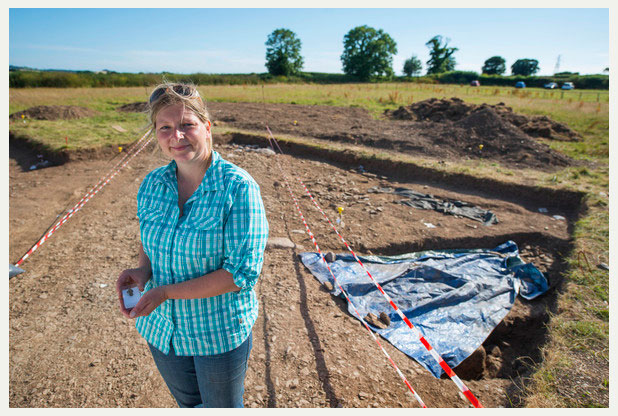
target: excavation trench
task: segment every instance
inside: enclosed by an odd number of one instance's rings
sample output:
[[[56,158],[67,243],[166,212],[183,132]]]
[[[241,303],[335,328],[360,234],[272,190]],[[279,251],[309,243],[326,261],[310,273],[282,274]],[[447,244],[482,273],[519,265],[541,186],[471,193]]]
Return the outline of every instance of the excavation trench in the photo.
[[[458,173],[449,173],[407,162],[395,161],[363,155],[347,150],[341,151],[284,140],[278,140],[279,145],[286,154],[305,159],[326,162],[344,169],[354,169],[362,165],[366,172],[386,177],[389,180],[412,182],[423,185],[429,183],[438,184],[441,188],[467,194],[494,198],[513,202],[528,209],[541,206],[550,209],[559,209],[574,218],[582,215],[584,192],[573,191],[523,185]],[[29,137],[15,135],[9,131],[10,157],[16,159],[23,170],[28,170],[31,163],[39,161],[38,154],[50,162],[48,166],[57,166],[71,161],[110,158],[118,155],[118,147],[128,148],[132,143],[116,146],[106,146],[98,148],[74,150],[54,150]],[[239,133],[213,134],[214,143],[221,144],[256,145],[269,148],[268,136]]]
[[[341,151],[285,140],[278,140],[279,145],[284,153],[299,158],[327,162],[344,169],[354,169],[362,165],[365,171],[385,177],[389,180],[394,180],[404,182],[413,182],[423,185],[429,183],[438,184],[441,188],[463,193],[493,198],[516,203],[526,208],[543,207],[550,209],[559,209],[566,212],[573,217],[581,215],[582,204],[585,193],[573,191],[539,187],[510,183],[458,173],[449,173],[411,163],[391,160],[362,155],[348,150]],[[214,136],[215,143],[232,143],[242,145],[256,145],[269,148],[269,142],[267,136],[238,133],[228,133]]]
[[[9,131],[9,157],[15,159],[21,168],[25,171],[31,170],[30,167],[44,160],[49,162],[42,166],[36,168],[58,166],[73,161],[84,161],[96,159],[109,159],[121,157],[123,153],[119,152],[119,147],[125,149],[129,149],[132,143],[126,143],[115,145],[109,145],[96,148],[78,149],[53,149],[37,140],[27,136],[16,135],[11,131]]]
[[[556,299],[563,286],[563,277],[567,266],[564,259],[569,257],[573,249],[571,238],[572,225],[583,211],[583,193],[519,185],[465,175],[444,173],[427,168],[401,162],[391,162],[347,152],[340,152],[288,141],[278,140],[284,153],[299,158],[333,165],[341,169],[350,170],[362,165],[366,171],[388,179],[422,185],[429,184],[438,188],[454,190],[459,193],[503,200],[523,207],[528,210],[537,211],[540,206],[550,210],[558,208],[568,216],[567,234],[561,237],[545,232],[516,230],[512,233],[501,233],[482,236],[463,236],[459,237],[429,236],[406,241],[398,241],[380,245],[368,243],[355,245],[360,253],[390,256],[427,250],[492,248],[512,239],[519,248],[520,257],[527,263],[533,263],[548,279],[549,289],[546,293],[530,301],[517,297],[510,312],[485,340],[482,346],[454,370],[464,380],[498,379],[511,380],[507,391],[512,400],[517,400],[521,385],[542,359],[541,347],[546,343],[547,333],[546,327],[550,314],[556,311]],[[216,143],[225,144],[269,146],[266,137],[236,133],[215,136]],[[348,311],[344,302],[336,302],[343,311]]]
[[[287,156],[281,159],[285,169],[291,169],[306,181],[312,192],[317,196],[332,219],[344,193],[339,191],[337,198],[327,199],[329,187],[337,188],[339,179],[349,181],[340,188],[354,186],[377,207],[383,207],[384,212],[369,213],[363,204],[347,201],[345,237],[359,254],[391,255],[432,249],[491,248],[510,240],[518,244],[522,260],[533,264],[547,276],[550,287],[547,293],[531,301],[517,298],[509,314],[492,332],[479,350],[454,369],[477,394],[479,385],[505,386],[510,402],[496,398],[492,405],[517,406],[520,387],[542,359],[540,349],[546,342],[547,333],[545,327],[551,313],[556,311],[556,298],[562,289],[564,272],[567,266],[563,260],[572,252],[572,225],[585,209],[583,193],[526,186],[441,172],[415,165],[372,158],[347,151],[341,152],[280,140],[280,145]],[[67,164],[58,170],[46,169],[25,172],[41,150],[24,141],[11,138],[9,148],[10,156],[23,170],[11,178],[11,232],[12,250],[21,254],[47,224],[39,223],[41,218],[53,214],[41,208],[35,216],[34,201],[49,210],[59,210],[67,197],[74,194],[76,184],[66,180],[66,174],[83,177],[86,160]],[[107,263],[119,244],[125,244],[123,251],[132,252],[137,232],[133,204],[140,178],[147,173],[145,161],[158,157],[148,150],[133,166],[134,175],[119,175],[117,192],[102,193],[97,203],[108,213],[100,218],[78,216],[74,221],[88,221],[88,229],[109,247],[93,265],[80,263],[84,253],[67,241],[66,255],[71,257],[54,276],[72,281],[70,264],[77,264],[86,271],[81,275],[90,276]],[[231,133],[214,135],[215,147],[227,159],[247,169],[260,183],[273,236],[288,236],[309,251],[314,247],[306,236],[296,231],[302,229],[273,159],[245,149],[247,145],[269,146],[266,136]],[[442,192],[483,204],[493,204],[501,223],[490,227],[460,218],[402,207],[391,195],[366,194],[366,187],[391,185],[397,181],[438,194]],[[269,251],[270,278],[283,284],[272,286],[265,275],[262,284],[269,290],[283,290],[288,301],[296,296],[292,283],[282,281],[293,265]],[[310,207],[308,198],[302,198],[301,203],[323,250],[339,252],[345,249],[327,227],[320,228],[321,217]],[[329,294],[321,293],[319,299],[308,298],[307,316],[316,319],[316,332],[329,327],[328,318],[333,312],[323,305]],[[101,170],[82,180],[84,190],[107,169],[103,162],[112,154],[102,150],[80,155]],[[27,266],[29,274],[39,268],[49,269],[44,256],[63,236],[57,236]],[[328,351],[339,357],[346,349],[327,333],[321,335],[329,344]],[[268,296],[263,302],[272,314],[273,324],[268,330],[275,332],[277,302]],[[550,214],[539,215],[539,206],[566,216],[566,221],[553,221]],[[301,344],[290,333],[287,320],[279,334],[280,338],[294,340],[296,347]],[[122,218],[131,217],[132,232],[127,231],[126,221],[98,224],[106,219]],[[335,303],[341,316],[348,313],[344,302],[337,298]],[[254,379],[263,374],[257,353]],[[433,402],[452,406],[456,401],[442,403],[437,394]],[[370,229],[360,232],[355,226],[369,224]],[[295,402],[277,398],[277,406]],[[284,363],[273,349],[273,362]],[[437,228],[427,230],[423,222],[436,224]],[[309,289],[311,276],[299,266],[305,276]],[[67,398],[58,403],[74,405],[74,400]],[[359,165],[365,166],[366,174],[355,172]],[[335,321],[339,329],[347,325],[347,321]],[[299,351],[299,357],[310,356],[311,351]],[[284,315],[292,314],[286,301]],[[50,197],[59,199],[55,205],[50,205]],[[18,322],[20,318],[13,313],[11,322]],[[147,366],[149,359],[141,357],[140,362]],[[44,380],[45,371],[39,371],[38,377]],[[326,357],[324,364],[336,368]],[[110,235],[109,227],[120,227]],[[25,288],[22,297],[31,296]],[[31,399],[24,392],[24,403]],[[66,160],[76,160],[70,153]],[[14,350],[11,357],[21,357]],[[110,395],[110,404],[116,395]]]

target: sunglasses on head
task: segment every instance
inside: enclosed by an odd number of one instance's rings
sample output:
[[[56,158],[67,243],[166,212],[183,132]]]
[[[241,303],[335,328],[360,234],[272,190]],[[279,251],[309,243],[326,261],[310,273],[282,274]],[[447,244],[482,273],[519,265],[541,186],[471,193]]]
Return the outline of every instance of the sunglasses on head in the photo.
[[[164,87],[157,88],[151,95],[149,100],[149,104],[151,104],[159,99],[168,88],[170,88],[176,93],[184,97],[190,97],[195,95],[200,99],[199,92],[195,88],[185,85],[180,84],[176,84],[176,85]]]

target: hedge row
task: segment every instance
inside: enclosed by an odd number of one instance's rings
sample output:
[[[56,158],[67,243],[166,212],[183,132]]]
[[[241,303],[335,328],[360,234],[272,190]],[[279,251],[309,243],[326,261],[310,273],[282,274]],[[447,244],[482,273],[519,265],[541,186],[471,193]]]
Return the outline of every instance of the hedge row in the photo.
[[[426,76],[415,79],[417,82],[425,79],[442,84],[468,84],[474,80],[478,80],[482,86],[514,86],[516,82],[523,81],[527,87],[536,87],[541,88],[546,84],[550,82],[555,82],[561,85],[565,82],[573,82],[576,89],[609,89],[609,75],[576,75],[576,74],[565,76],[507,76],[479,74],[473,71],[453,71],[431,76]]]
[[[334,74],[307,72],[295,77],[273,76],[267,73],[263,74],[182,74],[162,73],[158,74],[150,73],[108,73],[49,71],[9,71],[9,87],[14,88],[39,87],[112,87],[151,86],[160,83],[164,78],[170,81],[190,81],[200,85],[228,85],[274,83],[286,82],[291,83],[311,83],[326,84],[360,82],[357,78],[343,74]],[[418,77],[394,77],[388,80],[384,79],[375,81],[389,81],[452,84],[468,84],[473,80],[479,80],[482,86],[514,86],[517,81],[524,81],[528,87],[541,87],[549,82],[562,83],[566,81],[572,81],[577,89],[609,89],[609,75],[575,75],[555,77],[549,76],[514,76],[482,75],[472,71],[453,71],[441,74]]]
[[[73,87],[114,87],[147,86],[155,85],[161,82],[164,78],[170,81],[190,81],[200,84],[258,84],[264,82],[258,74],[233,74],[229,75],[221,74],[212,75],[208,74],[194,74],[188,75],[165,73],[158,74],[150,73],[105,73],[50,71],[11,71],[9,75],[9,86],[14,88],[37,87],[54,87],[58,88]]]

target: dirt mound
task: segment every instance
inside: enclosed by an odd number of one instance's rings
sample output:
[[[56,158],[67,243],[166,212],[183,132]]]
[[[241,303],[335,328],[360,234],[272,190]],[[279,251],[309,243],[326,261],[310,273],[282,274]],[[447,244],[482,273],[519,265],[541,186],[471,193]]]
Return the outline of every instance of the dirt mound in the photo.
[[[517,135],[522,136],[522,134],[514,129],[509,125],[504,123],[502,119],[493,109],[486,107],[482,107],[470,113],[458,121],[454,123],[454,125],[471,130],[486,136],[491,136],[483,133],[487,130],[508,132]]]
[[[146,102],[133,102],[135,103],[130,103],[119,107],[115,110],[122,112],[146,112],[148,109],[148,103]]]
[[[387,110],[384,112],[389,118],[403,120],[426,121],[440,122],[447,121],[456,121],[464,117],[470,113],[473,105],[466,104],[460,99],[454,97],[448,100],[433,98],[415,103],[407,107],[401,107],[395,111]]]
[[[512,112],[512,108],[507,106],[503,102],[493,106],[485,104],[481,107],[490,107],[499,114],[502,118],[532,137],[542,137],[555,140],[572,141],[578,141],[582,138],[576,132],[572,130],[565,124],[554,121],[546,116],[532,116],[530,117]]]
[[[514,162],[521,163],[534,158],[540,163],[550,166],[568,166],[571,162],[570,158],[558,152],[554,151],[547,146],[531,138],[525,133],[511,124],[506,122],[491,106],[481,106],[471,111],[468,115],[453,123],[446,128],[430,130],[440,134],[440,138],[445,145],[461,149],[462,152],[473,153],[480,157],[491,158],[501,157]]]
[[[99,113],[89,108],[74,106],[53,105],[55,106],[37,106],[18,112],[14,113],[9,116],[9,120],[17,120],[22,118],[22,114],[26,118],[41,120],[56,120],[60,119],[67,120],[76,119],[95,116]]]
[[[478,105],[466,103],[462,100],[454,97],[450,99],[441,99],[433,98],[415,103],[406,107],[401,107],[396,110],[386,110],[385,114],[389,119],[440,122],[455,122],[468,116],[473,112],[485,108],[490,108],[498,114],[504,123],[509,123],[531,137],[542,137],[555,140],[572,141],[580,141],[580,136],[563,123],[558,123],[545,116],[534,116],[530,117],[516,113],[502,102],[495,105],[484,104]]]

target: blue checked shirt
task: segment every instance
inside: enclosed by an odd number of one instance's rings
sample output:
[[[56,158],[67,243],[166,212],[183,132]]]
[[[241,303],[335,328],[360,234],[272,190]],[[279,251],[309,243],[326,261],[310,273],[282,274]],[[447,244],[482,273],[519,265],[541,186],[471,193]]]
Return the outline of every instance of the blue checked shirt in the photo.
[[[136,319],[136,329],[147,341],[165,354],[170,352],[170,341],[177,355],[187,356],[220,354],[238,347],[249,335],[258,315],[258,304],[254,288],[263,264],[263,255],[268,235],[268,224],[258,185],[247,172],[223,159],[213,150],[211,164],[198,188],[183,206],[183,216],[179,217],[176,165],[174,161],[149,173],[142,182],[137,197],[141,239],[144,251],[150,260],[152,268],[152,276],[145,286],[145,291],[158,286],[183,282],[223,268],[232,274],[234,282],[241,290],[209,298],[182,300],[168,299],[149,315]]]

